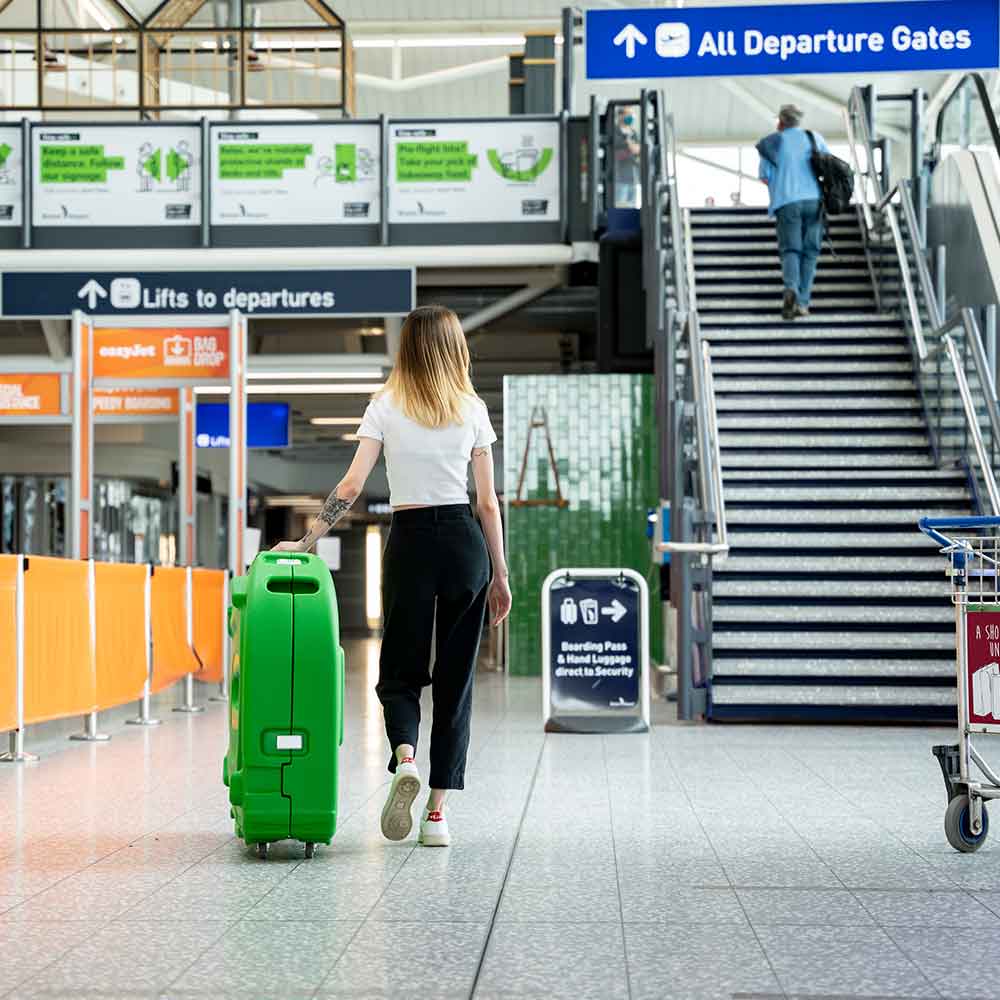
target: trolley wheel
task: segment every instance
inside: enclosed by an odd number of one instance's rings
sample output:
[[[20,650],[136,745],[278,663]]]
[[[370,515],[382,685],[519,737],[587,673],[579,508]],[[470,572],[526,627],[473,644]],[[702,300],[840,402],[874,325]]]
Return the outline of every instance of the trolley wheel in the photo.
[[[982,828],[979,834],[973,834],[970,824],[970,801],[968,795],[962,794],[954,797],[950,800],[945,814],[944,824],[947,840],[955,850],[965,853],[976,852],[986,840],[989,829],[989,820],[985,803],[982,810]]]
[[[305,845],[305,859],[313,859],[315,852],[315,844],[312,842],[307,842]]]
[[[266,860],[268,856],[268,846],[267,842],[258,842],[255,848],[256,856],[262,860]]]

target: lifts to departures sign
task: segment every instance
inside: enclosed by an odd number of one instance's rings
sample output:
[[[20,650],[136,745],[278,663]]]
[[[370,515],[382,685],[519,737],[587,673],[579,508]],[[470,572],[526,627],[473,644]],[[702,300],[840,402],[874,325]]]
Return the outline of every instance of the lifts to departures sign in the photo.
[[[859,73],[996,69],[1000,63],[1000,5],[994,0],[902,0],[891,2],[588,10],[586,16],[586,69],[588,79]]]

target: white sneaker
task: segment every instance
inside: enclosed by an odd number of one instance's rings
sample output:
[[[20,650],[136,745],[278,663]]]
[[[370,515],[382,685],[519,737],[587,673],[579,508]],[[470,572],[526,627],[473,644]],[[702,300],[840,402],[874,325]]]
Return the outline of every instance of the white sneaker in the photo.
[[[439,811],[429,811],[425,809],[420,825],[419,844],[430,847],[446,847],[450,845],[450,835],[447,821],[443,813]]]
[[[381,814],[381,831],[386,838],[392,841],[403,841],[410,833],[413,825],[411,811],[413,803],[420,791],[421,785],[419,774],[415,764],[411,759],[397,764],[397,768],[391,784],[387,800]]]

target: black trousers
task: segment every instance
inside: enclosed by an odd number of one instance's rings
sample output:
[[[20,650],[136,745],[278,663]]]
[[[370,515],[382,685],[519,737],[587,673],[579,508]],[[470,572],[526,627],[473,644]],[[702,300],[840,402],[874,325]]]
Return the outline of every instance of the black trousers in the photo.
[[[395,511],[383,559],[383,606],[384,626],[377,693],[383,707],[387,736],[393,753],[388,770],[396,771],[395,749],[402,744],[418,745],[421,688],[432,685],[433,709],[430,755],[430,788],[462,789],[469,740],[472,694],[476,662],[484,618],[490,571],[490,561],[484,535],[468,504]],[[433,674],[430,665],[436,618],[436,640]]]

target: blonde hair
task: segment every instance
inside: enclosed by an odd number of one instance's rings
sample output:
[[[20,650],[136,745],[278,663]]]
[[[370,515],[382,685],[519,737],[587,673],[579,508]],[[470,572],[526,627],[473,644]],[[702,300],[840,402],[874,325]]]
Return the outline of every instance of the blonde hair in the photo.
[[[409,418],[426,427],[435,428],[464,423],[463,404],[476,396],[469,373],[470,359],[466,338],[458,318],[452,310],[440,305],[430,305],[417,307],[407,317],[402,326],[397,360],[383,388],[376,396],[391,394],[397,406]]]

